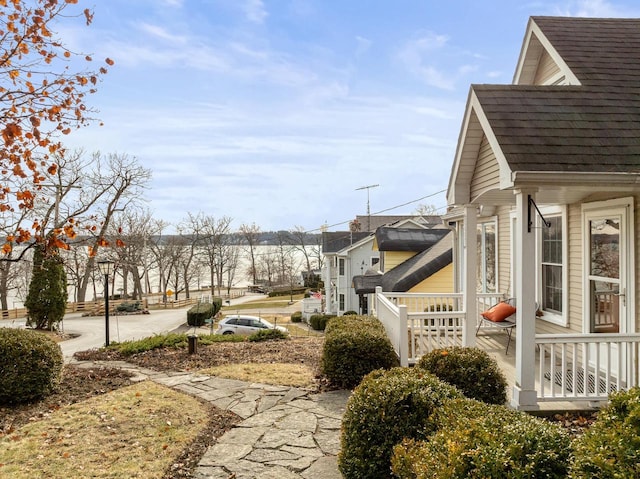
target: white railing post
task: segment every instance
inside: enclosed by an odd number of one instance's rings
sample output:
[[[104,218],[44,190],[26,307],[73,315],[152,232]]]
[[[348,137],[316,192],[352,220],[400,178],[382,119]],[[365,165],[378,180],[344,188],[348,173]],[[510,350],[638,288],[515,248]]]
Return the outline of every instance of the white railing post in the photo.
[[[402,304],[399,308],[399,343],[398,352],[400,364],[403,367],[407,367],[409,363],[408,362],[409,337],[408,334],[408,321],[407,306]]]
[[[477,303],[476,299],[477,283],[476,273],[477,263],[477,205],[466,205],[464,208],[464,250],[465,258],[464,265],[465,269],[464,284],[464,310],[466,313],[466,318],[463,324],[462,341],[462,346],[472,347],[476,345],[476,339]]]

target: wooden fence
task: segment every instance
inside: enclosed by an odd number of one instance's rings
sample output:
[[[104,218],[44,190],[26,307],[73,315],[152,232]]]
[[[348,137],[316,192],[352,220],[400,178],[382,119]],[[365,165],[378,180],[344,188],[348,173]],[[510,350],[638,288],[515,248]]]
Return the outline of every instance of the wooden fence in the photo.
[[[200,297],[162,302],[162,295],[152,295],[141,300],[126,299],[116,300],[109,300],[109,306],[110,314],[117,314],[117,307],[122,304],[126,303],[141,302],[143,308],[152,310],[167,309],[177,309],[186,307],[194,304],[200,301]],[[68,302],[65,314],[78,313],[85,313],[88,315],[104,315],[104,300],[97,301],[77,302]],[[0,319],[11,320],[27,318],[27,308],[14,308],[7,310],[0,310]],[[244,296],[244,291],[232,290],[231,295],[223,295],[224,300],[231,299]]]

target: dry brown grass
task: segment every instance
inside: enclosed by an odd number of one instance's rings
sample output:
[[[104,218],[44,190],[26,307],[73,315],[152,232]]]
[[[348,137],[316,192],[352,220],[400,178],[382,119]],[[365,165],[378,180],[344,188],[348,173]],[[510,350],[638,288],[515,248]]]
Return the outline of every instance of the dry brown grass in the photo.
[[[204,374],[226,378],[275,385],[298,387],[304,388],[313,386],[315,382],[314,373],[313,369],[305,365],[276,363],[267,364],[253,363],[245,363],[241,364],[231,364],[216,366],[199,371],[200,374]]]
[[[19,479],[32,479],[36,470],[39,477],[58,478],[133,478],[137,477],[160,478],[185,447],[208,423],[207,407],[195,399],[160,385],[147,381],[113,391],[107,394],[65,407],[53,413],[46,420],[30,423],[0,439],[0,477]]]

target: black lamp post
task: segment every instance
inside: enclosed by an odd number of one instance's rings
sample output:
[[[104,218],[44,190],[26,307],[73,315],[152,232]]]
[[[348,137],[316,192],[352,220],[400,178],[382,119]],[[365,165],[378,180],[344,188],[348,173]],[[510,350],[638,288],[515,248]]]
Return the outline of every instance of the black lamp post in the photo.
[[[104,261],[98,261],[98,267],[101,274],[104,275],[104,287],[105,309],[105,346],[109,346],[110,343],[109,338],[109,289],[108,285],[109,281],[109,276],[113,273],[114,263],[111,261],[106,260]]]

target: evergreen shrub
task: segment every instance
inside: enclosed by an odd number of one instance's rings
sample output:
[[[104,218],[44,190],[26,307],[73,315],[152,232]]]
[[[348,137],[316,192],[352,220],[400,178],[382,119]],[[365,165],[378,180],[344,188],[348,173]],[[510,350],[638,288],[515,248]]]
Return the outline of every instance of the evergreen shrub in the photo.
[[[264,329],[252,334],[247,337],[247,341],[254,342],[258,342],[270,340],[277,340],[288,339],[288,335],[282,331],[275,329]]]
[[[301,311],[297,311],[292,313],[290,319],[292,323],[298,323],[302,322],[302,313]]]
[[[341,388],[353,388],[360,382],[365,375],[376,369],[387,369],[399,365],[397,356],[381,322],[377,318],[369,316],[341,316],[332,318],[327,325],[321,360],[321,369],[326,378],[334,385]]]
[[[189,326],[199,327],[205,325],[205,320],[213,317],[214,315],[215,307],[213,303],[200,302],[191,307],[187,312],[187,322]]]
[[[332,315],[319,314],[315,314],[310,316],[309,320],[309,324],[311,328],[317,331],[324,331],[327,323],[330,319],[336,317]]]
[[[349,310],[343,313],[343,316],[349,316],[358,315],[357,311]]]
[[[138,300],[134,302],[126,302],[119,304],[116,308],[116,312],[134,312],[141,311],[142,309],[141,304]]]
[[[582,436],[575,441],[575,453],[569,477],[573,479],[592,478],[640,478],[640,387],[634,387],[625,392],[614,393],[609,397],[610,403],[598,413],[598,418]]]
[[[60,383],[62,377],[63,361],[63,355],[58,344],[50,338],[33,330],[25,330],[9,328],[0,328],[0,404],[13,404],[30,402],[41,398],[53,392]]]
[[[418,440],[410,438],[395,446],[391,461],[394,474],[401,479],[445,479],[488,478],[521,479],[549,478],[558,479],[566,477],[571,454],[571,439],[560,426],[520,411],[516,411],[500,405],[492,405],[466,398],[446,402],[433,416],[436,432],[431,436]]]
[[[416,368],[394,368],[389,370],[376,370],[367,375],[355,389],[348,400],[342,423],[341,450],[338,459],[339,468],[345,479],[382,479],[391,477],[391,458],[393,447],[405,438],[424,439],[436,429],[432,419],[434,412],[449,400],[462,396],[460,392],[423,370]]]
[[[426,370],[435,375],[442,380],[460,389],[465,396],[490,404],[504,404],[507,399],[507,381],[495,360],[486,352],[477,348],[465,347],[449,347],[451,348],[436,349],[429,352],[420,359],[417,366]]]

